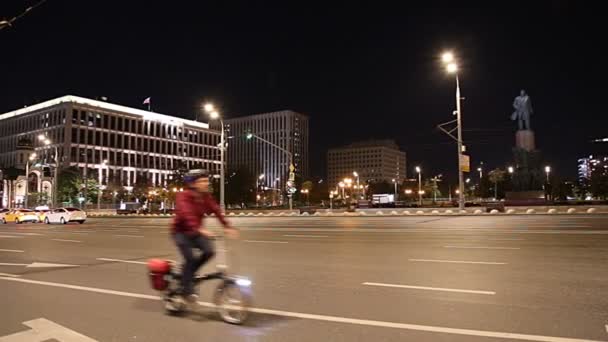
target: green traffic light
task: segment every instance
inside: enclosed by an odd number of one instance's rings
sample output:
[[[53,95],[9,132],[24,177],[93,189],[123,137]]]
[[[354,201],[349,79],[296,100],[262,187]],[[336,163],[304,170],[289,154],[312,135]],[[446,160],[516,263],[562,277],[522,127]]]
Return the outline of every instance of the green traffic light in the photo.
[[[248,133],[246,136],[247,139],[252,139],[253,135],[252,133]]]

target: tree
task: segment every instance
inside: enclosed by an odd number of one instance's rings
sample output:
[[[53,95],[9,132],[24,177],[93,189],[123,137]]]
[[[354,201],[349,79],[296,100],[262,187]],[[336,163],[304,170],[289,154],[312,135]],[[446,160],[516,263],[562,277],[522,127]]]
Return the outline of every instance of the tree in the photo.
[[[28,205],[32,207],[43,205],[47,205],[49,203],[50,199],[47,193],[45,192],[30,192],[28,196]]]
[[[7,196],[8,200],[8,206],[11,207],[13,203],[11,203],[14,196],[15,180],[17,180],[18,176],[26,172],[23,171],[25,170],[18,169],[14,167],[11,166],[11,167],[4,169],[2,173],[5,180],[7,180],[8,186]]]
[[[58,171],[57,196],[58,202],[66,202],[73,203],[77,202],[77,198],[79,194],[80,190],[81,176],[78,167],[73,166],[71,167],[63,168]]]
[[[79,178],[76,182],[77,189],[79,189],[79,197],[81,196],[85,197],[85,204],[90,203],[96,202],[98,194],[100,190],[98,185],[99,185],[97,180],[93,178],[87,178],[85,179]]]
[[[604,170],[594,170],[591,175],[590,184],[590,191],[593,197],[599,198],[605,200],[608,196],[608,173],[604,172]]]
[[[143,176],[139,176],[141,177],[137,177],[137,179],[134,185],[133,184],[133,189],[132,193],[134,198],[140,202],[138,203],[144,203],[146,200],[148,196],[151,189],[150,183],[149,183],[147,178]]]
[[[489,179],[494,185],[494,198],[498,199],[498,184],[503,182],[505,178],[506,172],[506,171],[497,168],[489,172]]]

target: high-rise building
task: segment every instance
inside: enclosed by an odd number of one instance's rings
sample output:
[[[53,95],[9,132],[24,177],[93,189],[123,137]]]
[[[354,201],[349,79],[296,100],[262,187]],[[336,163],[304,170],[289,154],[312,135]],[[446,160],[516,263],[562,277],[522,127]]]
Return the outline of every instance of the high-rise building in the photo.
[[[595,156],[591,155],[587,158],[582,158],[578,159],[578,179],[580,184],[588,184],[590,180],[593,173],[597,172],[608,173],[608,157],[604,156]]]
[[[288,179],[290,157],[286,150],[292,154],[296,177],[306,178],[309,174],[309,125],[307,116],[290,110],[279,111],[254,115],[225,120],[226,130],[229,137],[227,150],[228,160],[228,169],[234,169],[240,167],[246,167],[258,177],[263,175],[260,180],[260,184],[269,188],[285,190],[285,184]],[[271,143],[266,143],[255,138],[247,139],[246,137],[249,132]]]
[[[75,96],[63,96],[0,115],[0,165],[4,168],[14,166],[22,169],[31,154],[35,151],[37,160],[54,160],[56,148],[60,167],[74,166],[79,168],[83,177],[97,176],[103,185],[111,179],[130,189],[138,178],[143,178],[153,186],[164,186],[177,168],[203,167],[216,172],[219,168],[219,131],[209,129],[208,124],[114,104]],[[20,195],[11,196],[13,202],[25,193],[22,189]],[[44,136],[48,144],[41,142],[38,136]]]
[[[400,150],[397,144],[392,140],[372,140],[353,143],[344,147],[334,148],[330,149],[327,154],[327,178],[329,186],[333,187],[343,179],[353,177],[353,172],[357,172],[359,176],[360,182],[372,181],[376,182],[381,181],[391,182],[394,178],[400,184],[406,177],[406,153]]]

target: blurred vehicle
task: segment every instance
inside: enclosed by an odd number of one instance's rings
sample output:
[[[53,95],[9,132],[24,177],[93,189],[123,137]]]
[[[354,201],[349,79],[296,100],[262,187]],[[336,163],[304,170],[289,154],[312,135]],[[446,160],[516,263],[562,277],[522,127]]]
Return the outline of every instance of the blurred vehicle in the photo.
[[[46,216],[51,210],[49,209],[35,209],[35,212],[38,217],[38,222],[40,223],[45,222]]]
[[[9,222],[14,222],[18,224],[25,222],[38,222],[38,215],[34,211],[27,209],[15,209],[1,214],[1,221],[5,224]]]
[[[48,224],[55,223],[67,224],[69,222],[77,222],[82,225],[86,220],[87,217],[85,212],[77,208],[68,207],[66,208],[58,208],[51,211],[47,213],[45,218],[44,223]]]

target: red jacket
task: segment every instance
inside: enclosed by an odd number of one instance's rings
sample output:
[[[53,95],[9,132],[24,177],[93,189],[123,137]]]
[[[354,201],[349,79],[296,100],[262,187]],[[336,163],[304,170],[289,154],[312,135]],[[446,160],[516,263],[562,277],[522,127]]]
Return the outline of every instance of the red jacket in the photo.
[[[175,214],[171,231],[174,234],[180,232],[190,235],[198,234],[199,229],[203,227],[203,223],[204,215],[214,214],[223,225],[227,226],[228,224],[220,208],[211,195],[207,193],[200,194],[193,190],[188,189],[177,194],[176,199]]]

